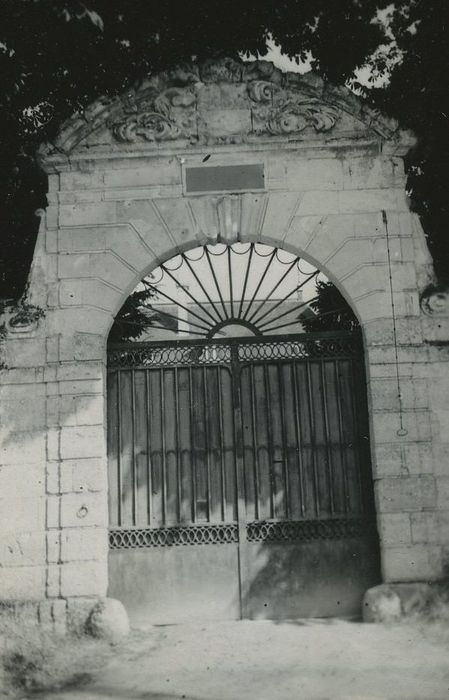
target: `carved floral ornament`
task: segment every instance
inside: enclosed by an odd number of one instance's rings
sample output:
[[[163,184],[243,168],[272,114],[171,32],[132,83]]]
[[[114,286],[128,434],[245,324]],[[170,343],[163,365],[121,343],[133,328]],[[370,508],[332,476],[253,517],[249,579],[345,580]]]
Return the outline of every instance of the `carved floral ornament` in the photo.
[[[55,143],[42,148],[40,152],[42,156],[54,153],[68,153],[81,146],[89,144],[89,150],[98,143],[109,143],[111,135],[113,141],[125,144],[147,143],[156,145],[163,142],[181,141],[184,145],[210,143],[237,143],[265,138],[302,138],[302,135],[325,134],[337,127],[342,132],[356,133],[356,138],[363,132],[389,140],[399,132],[397,123],[362,105],[347,88],[331,86],[314,74],[283,73],[268,61],[242,62],[227,58],[207,61],[201,64],[187,64],[146,79],[139,86],[120,98],[99,98],[81,115],[75,115],[62,129]],[[110,134],[105,140],[105,130]],[[408,138],[407,151],[411,144]]]
[[[202,140],[201,136],[207,136],[207,125],[201,135],[202,119],[200,101],[201,83],[194,86],[170,88],[159,94],[157,92],[134,105],[129,105],[131,112],[111,124],[112,133],[118,141],[131,143],[143,140],[153,142],[168,140],[185,139],[193,142]],[[283,88],[273,82],[258,80],[247,83],[246,94],[251,123],[251,128],[246,133],[224,134],[225,141],[234,136],[283,135],[298,134],[312,126],[316,132],[326,132],[334,127],[340,115],[339,110],[316,99],[306,97],[299,92]],[[232,111],[232,93],[222,90],[230,99]],[[212,117],[212,110],[207,110]]]

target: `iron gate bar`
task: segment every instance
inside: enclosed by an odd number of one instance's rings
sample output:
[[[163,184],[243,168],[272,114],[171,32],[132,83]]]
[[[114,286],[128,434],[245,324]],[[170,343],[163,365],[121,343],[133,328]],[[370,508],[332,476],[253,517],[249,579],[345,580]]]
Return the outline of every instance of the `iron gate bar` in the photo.
[[[164,374],[164,370],[162,367],[159,374],[159,382],[161,397],[161,440],[162,444],[161,453],[161,497],[162,519],[163,524],[165,525],[167,517],[166,504],[166,458],[166,446],[165,423],[165,395]]]
[[[238,317],[241,318],[241,315],[245,298],[246,291],[249,275],[252,258],[254,250],[254,245],[255,244],[251,243],[250,248],[250,252],[248,260],[247,267],[245,273],[244,281],[239,308],[238,313]]]
[[[206,513],[207,511],[207,522],[210,522],[211,518],[211,490],[210,486],[211,470],[210,457],[209,412],[208,390],[207,381],[207,370],[205,366],[203,366],[203,378],[204,424],[205,447],[206,457],[206,484],[207,506]]]
[[[285,397],[283,377],[283,367],[281,364],[277,364],[278,386],[279,386],[280,398],[279,405],[280,403],[281,426],[283,449],[283,460],[284,486],[285,516],[288,520],[290,516],[290,500],[289,477],[288,448],[285,419],[285,408],[284,401]]]
[[[118,494],[117,504],[118,508],[118,521],[119,525],[122,525],[122,477],[121,460],[122,450],[121,427],[122,424],[121,419],[121,410],[122,406],[121,395],[121,373],[117,372],[117,401],[118,423],[118,440],[117,463]]]
[[[344,497],[345,509],[345,515],[349,512],[350,508],[349,495],[348,476],[347,472],[348,470],[346,450],[346,446],[344,438],[341,401],[341,397],[340,393],[341,387],[339,368],[339,361],[334,359],[335,383],[335,392],[337,407],[340,443],[340,456],[343,478]]]
[[[258,324],[260,329],[269,324],[273,322],[272,320],[261,324],[260,323],[261,320],[271,313],[294,294],[300,290],[305,284],[318,275],[319,271],[318,270],[313,273],[305,280],[295,288],[268,310],[257,319]],[[278,319],[291,313],[298,309],[296,308],[287,311],[277,316],[277,320]],[[312,301],[316,300],[319,297],[315,297],[300,305],[300,307],[308,304]],[[268,296],[266,300],[269,298]]]
[[[135,408],[135,371],[133,368],[131,371],[131,428],[132,454],[132,515],[134,524],[136,524],[137,518],[137,499],[136,468],[136,456],[135,433],[135,419],[136,415]]]
[[[217,383],[219,418],[219,430],[220,452],[220,472],[221,494],[221,517],[223,522],[225,519],[226,486],[225,466],[224,459],[225,461],[224,446],[224,431],[222,407],[222,385],[221,376],[222,368],[218,366],[216,368]]]
[[[268,442],[269,466],[270,494],[270,514],[271,518],[275,518],[275,503],[274,499],[275,489],[274,469],[272,432],[270,419],[271,415],[271,396],[269,384],[268,366],[264,363],[263,368],[264,392],[265,393],[266,405],[267,432]]]
[[[297,375],[297,364],[292,361],[292,379],[295,423],[296,449],[298,473],[298,481],[300,489],[300,497],[301,513],[304,518],[305,512],[305,499],[304,468],[302,457],[302,433],[300,423],[300,409],[297,385],[298,378]]]
[[[231,255],[231,247],[228,246],[227,251],[228,265],[229,285],[230,299],[230,303],[231,317],[234,317],[233,288],[232,270]]]
[[[203,284],[197,274],[192,267],[188,258],[184,253],[182,256],[188,266],[189,269],[205,295],[218,317],[219,322],[225,320],[221,315],[216,307],[215,302],[212,300]],[[213,322],[216,322],[215,318]]]
[[[191,294],[186,286],[181,287],[188,297],[192,299],[195,304],[205,313],[209,316],[213,323],[216,323],[216,319],[212,315],[206,307],[198,302],[196,298]],[[163,271],[168,274],[170,278],[174,280],[175,284],[179,284],[178,280],[174,276],[162,263],[160,266]],[[156,290],[157,290],[157,287],[152,287]],[[176,302],[179,306],[179,302]],[[204,321],[206,319],[200,319]],[[182,308],[187,308],[186,306]]]
[[[306,363],[306,375],[307,379],[306,382],[307,386],[308,406],[311,437],[311,445],[313,469],[314,481],[315,508],[317,517],[319,517],[320,513],[319,481],[316,459],[316,437],[314,416],[313,403],[311,388],[310,363]]]
[[[334,494],[334,482],[333,475],[334,473],[332,455],[330,444],[329,419],[327,401],[327,395],[323,361],[321,359],[320,364],[320,380],[322,388],[322,404],[324,424],[326,450],[327,460],[326,458],[329,484],[329,493],[331,514],[334,515],[335,511]]]
[[[208,321],[200,316],[195,312],[184,305],[169,295],[159,289],[153,285],[146,283],[147,287],[158,294],[163,296],[176,305],[185,310],[197,318],[204,323]],[[189,321],[189,324],[202,329],[203,330],[207,331],[210,329],[206,326],[202,326],[192,321]],[[162,313],[167,316],[170,316],[177,320],[178,320],[178,316],[168,313],[170,312],[163,311]],[[150,308],[154,311],[160,313],[151,306],[150,304]]]
[[[179,449],[179,402],[178,367],[174,367],[174,381],[175,387],[174,391],[175,395],[175,432],[176,454],[176,463],[177,485],[177,517],[179,523],[181,520],[181,502],[182,496],[181,487],[182,483],[181,476],[180,447]]]
[[[270,258],[269,259],[262,275],[257,286],[242,318],[244,320],[246,320],[250,309],[264,280],[267,273],[274,259],[276,253],[276,249],[274,249],[270,256],[266,256]]]
[[[253,452],[254,487],[255,493],[255,518],[259,519],[259,458],[257,432],[256,401],[254,375],[254,366],[252,363],[249,367],[250,375],[251,405],[252,434]]]
[[[215,270],[210,259],[210,255],[209,251],[207,247],[204,248],[205,253],[215,284],[219,297],[226,319],[229,319],[229,315],[226,308],[217,279],[216,275]]]
[[[151,524],[153,515],[152,508],[153,479],[150,434],[150,376],[148,372],[145,372],[146,400],[146,413],[147,417],[146,422],[146,432],[147,440],[146,444],[147,448],[147,511],[148,523]]]
[[[192,520],[195,524],[197,520],[197,504],[196,481],[196,465],[195,452],[194,427],[192,417],[193,395],[193,386],[192,367],[188,366],[189,386],[189,423],[190,439],[191,461],[192,500],[191,498],[192,514]]]
[[[253,312],[251,317],[247,320],[252,321],[260,310],[266,303],[272,295],[288,275],[295,266],[296,264],[296,258],[289,266],[287,270],[276,283],[268,294],[264,298]]]

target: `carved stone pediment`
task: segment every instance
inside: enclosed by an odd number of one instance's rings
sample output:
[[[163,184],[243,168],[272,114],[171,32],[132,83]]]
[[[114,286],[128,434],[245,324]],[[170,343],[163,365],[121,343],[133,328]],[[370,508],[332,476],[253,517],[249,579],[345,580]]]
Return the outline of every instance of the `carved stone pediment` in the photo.
[[[201,64],[184,65],[143,81],[139,87],[114,100],[98,100],[84,113],[83,118],[75,117],[63,128],[55,144],[55,150],[69,152],[102,145],[159,144],[165,142],[178,142],[182,145],[249,142],[265,139],[299,140],[318,137],[334,131],[343,136],[370,134],[385,139],[390,138],[398,129],[397,124],[362,106],[354,95],[345,88],[330,86],[313,74],[283,73],[267,61],[243,62],[228,58],[217,60],[208,60]],[[53,151],[49,146],[41,155]]]

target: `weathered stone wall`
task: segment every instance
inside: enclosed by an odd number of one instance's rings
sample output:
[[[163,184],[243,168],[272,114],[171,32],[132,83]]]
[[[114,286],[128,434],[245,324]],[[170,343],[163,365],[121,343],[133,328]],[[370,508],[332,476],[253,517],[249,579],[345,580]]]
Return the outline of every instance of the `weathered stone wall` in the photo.
[[[306,258],[321,268],[346,296],[360,320],[365,338],[373,466],[384,581],[436,580],[445,575],[449,561],[449,349],[441,342],[449,340],[448,318],[426,316],[420,308],[420,294],[432,279],[430,261],[420,223],[408,207],[402,158],[408,147],[403,138],[392,143],[375,133],[368,139],[346,133],[332,138],[270,141],[182,146],[178,144],[115,146],[89,136],[89,148],[82,146],[73,155],[49,154],[44,162],[49,174],[48,208],[44,211],[30,278],[27,307],[11,309],[5,316],[7,335],[3,347],[4,368],[0,373],[2,449],[0,459],[0,599],[34,599],[105,595],[107,590],[107,502],[105,389],[106,340],[115,314],[143,275],[178,251],[215,241],[255,240],[283,247]],[[200,164],[206,153],[212,165],[264,163],[265,192],[187,196],[183,184],[183,167]]]

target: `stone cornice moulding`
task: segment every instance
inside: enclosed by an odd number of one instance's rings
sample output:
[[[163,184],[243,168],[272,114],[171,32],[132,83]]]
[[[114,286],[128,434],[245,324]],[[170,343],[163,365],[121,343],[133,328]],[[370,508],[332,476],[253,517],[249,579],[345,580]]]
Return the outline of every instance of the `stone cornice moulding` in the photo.
[[[41,145],[38,155],[43,168],[51,172],[50,162],[64,162],[75,156],[93,159],[107,150],[120,158],[126,152],[158,153],[163,149],[185,149],[194,151],[197,147],[239,144],[277,144],[302,145],[317,142],[330,146],[337,145],[339,139],[357,141],[375,138],[390,155],[404,155],[416,140],[411,133],[400,129],[397,122],[366,106],[346,88],[330,85],[314,74],[283,73],[268,61],[243,62],[228,58],[181,66],[145,80],[122,96],[114,98],[100,97],[81,114],[76,114],[64,124],[54,142]]]

